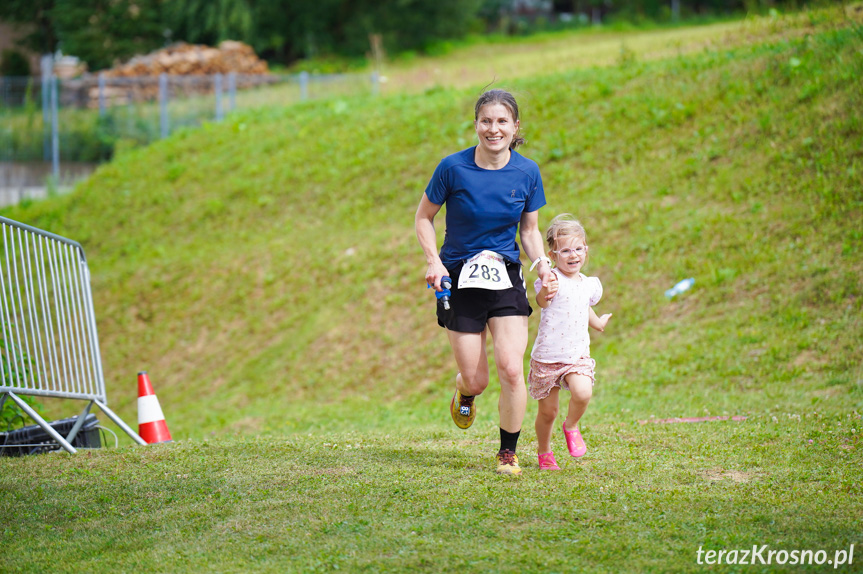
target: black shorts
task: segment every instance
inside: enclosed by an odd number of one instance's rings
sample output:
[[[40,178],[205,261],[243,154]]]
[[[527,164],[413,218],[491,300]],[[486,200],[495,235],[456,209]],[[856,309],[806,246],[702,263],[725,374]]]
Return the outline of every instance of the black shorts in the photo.
[[[445,311],[440,303],[437,306],[438,325],[454,332],[479,333],[484,332],[489,318],[508,316],[530,316],[532,311],[527,298],[524,280],[520,264],[506,261],[506,268],[513,287],[505,290],[492,290],[473,288],[458,290],[457,285],[463,263],[448,269],[452,282],[450,302],[450,310]]]

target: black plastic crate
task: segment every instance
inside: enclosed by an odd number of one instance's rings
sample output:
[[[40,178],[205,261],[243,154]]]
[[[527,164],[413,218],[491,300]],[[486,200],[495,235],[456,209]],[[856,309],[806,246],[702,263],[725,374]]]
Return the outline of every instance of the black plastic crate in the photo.
[[[0,456],[17,456],[42,453],[61,449],[61,446],[37,424],[12,431],[0,433]],[[99,422],[94,414],[89,413],[86,417],[83,425],[74,439],[70,444],[77,448],[98,448],[102,447],[98,426]],[[65,438],[77,421],[77,416],[48,423],[52,428]]]

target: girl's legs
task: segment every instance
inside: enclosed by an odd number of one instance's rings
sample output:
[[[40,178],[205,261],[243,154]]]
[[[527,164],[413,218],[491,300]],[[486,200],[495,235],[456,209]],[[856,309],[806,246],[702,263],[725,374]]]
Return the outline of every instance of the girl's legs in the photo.
[[[572,431],[576,430],[578,423],[585,412],[592,396],[592,392],[593,386],[591,378],[586,376],[570,373],[564,378],[570,389],[570,398],[568,412],[564,425],[567,431]]]
[[[501,393],[499,402],[500,428],[511,433],[518,433],[521,429],[526,410],[527,394],[524,377],[524,356],[528,341],[528,316],[505,316],[489,318],[488,325],[493,339],[495,362],[501,385]]]
[[[558,414],[559,408],[559,387],[553,387],[549,395],[545,398],[538,401],[538,411],[535,423],[535,429],[538,445],[537,449],[538,454],[543,454],[552,452],[551,443],[552,430]]]
[[[486,353],[486,331],[479,333],[464,333],[447,330],[448,337],[454,354],[459,371],[456,377],[456,387],[461,394],[467,396],[475,396],[480,394],[487,388],[489,381],[488,359]]]

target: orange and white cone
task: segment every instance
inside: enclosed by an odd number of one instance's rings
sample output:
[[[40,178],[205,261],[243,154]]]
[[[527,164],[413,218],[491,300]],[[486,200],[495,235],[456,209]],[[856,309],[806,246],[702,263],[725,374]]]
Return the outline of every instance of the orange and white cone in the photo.
[[[138,410],[139,434],[146,443],[150,444],[173,441],[169,431],[157,397],[153,389],[146,372],[138,372]]]

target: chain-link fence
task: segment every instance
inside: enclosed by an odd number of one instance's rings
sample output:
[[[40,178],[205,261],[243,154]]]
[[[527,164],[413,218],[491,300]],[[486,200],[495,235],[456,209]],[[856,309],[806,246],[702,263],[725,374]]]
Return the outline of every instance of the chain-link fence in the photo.
[[[168,136],[177,129],[197,126],[206,121],[220,121],[233,110],[368,93],[378,93],[378,75],[357,74],[319,75],[302,73],[290,75],[258,75],[220,74],[201,76],[110,77],[103,74],[63,80],[49,74],[42,77],[0,77],[0,205],[42,195],[48,190],[67,186],[89,173],[97,164],[109,160],[117,150],[143,145]]]

